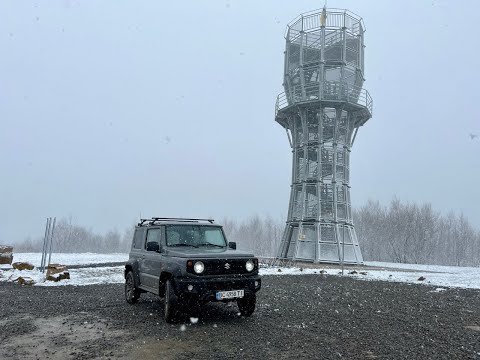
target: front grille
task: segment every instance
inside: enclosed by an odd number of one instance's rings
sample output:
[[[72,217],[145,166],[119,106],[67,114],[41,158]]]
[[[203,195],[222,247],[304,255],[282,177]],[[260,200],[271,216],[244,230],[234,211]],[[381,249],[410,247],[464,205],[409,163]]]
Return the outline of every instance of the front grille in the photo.
[[[235,260],[225,259],[216,259],[212,260],[204,260],[205,268],[204,275],[217,275],[240,274],[247,274],[245,267],[246,260],[244,259],[240,260],[236,259]]]

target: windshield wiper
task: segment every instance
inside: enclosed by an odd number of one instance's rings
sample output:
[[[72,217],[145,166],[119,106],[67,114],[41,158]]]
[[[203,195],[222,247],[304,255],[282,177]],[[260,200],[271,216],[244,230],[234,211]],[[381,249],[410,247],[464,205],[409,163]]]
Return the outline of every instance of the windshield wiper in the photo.
[[[194,247],[196,248],[197,246],[190,244],[180,243],[176,243],[178,244],[171,244],[166,246],[173,247],[183,247],[181,246],[190,247]]]
[[[196,245],[201,246],[213,246],[222,248],[226,247],[221,245],[205,242],[207,243],[201,243]]]

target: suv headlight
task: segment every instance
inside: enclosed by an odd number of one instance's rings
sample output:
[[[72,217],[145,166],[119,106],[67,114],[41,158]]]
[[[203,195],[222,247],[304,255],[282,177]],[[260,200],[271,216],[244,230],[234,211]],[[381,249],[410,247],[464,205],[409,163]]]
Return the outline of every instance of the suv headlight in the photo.
[[[196,263],[195,261],[194,268],[194,272],[198,274],[204,273],[203,272],[205,267],[203,263],[204,262],[198,261]]]
[[[247,271],[249,272],[253,271],[255,266],[254,265],[253,261],[251,260],[249,260],[247,261],[245,266]]]

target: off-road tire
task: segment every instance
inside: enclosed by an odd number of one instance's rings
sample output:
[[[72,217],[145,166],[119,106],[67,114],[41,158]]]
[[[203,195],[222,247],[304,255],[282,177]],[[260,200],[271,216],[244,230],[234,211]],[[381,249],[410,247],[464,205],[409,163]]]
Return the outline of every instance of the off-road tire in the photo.
[[[246,295],[242,298],[237,299],[237,305],[241,315],[247,317],[251,316],[255,310],[256,302],[256,294],[252,294],[254,295]]]
[[[177,315],[178,300],[174,292],[173,285],[171,280],[166,280],[165,284],[164,305],[164,315],[166,323],[172,323],[175,319]]]
[[[129,271],[126,275],[125,279],[125,296],[127,303],[131,304],[135,304],[138,300],[140,296],[140,290],[136,288],[135,287],[133,272]]]

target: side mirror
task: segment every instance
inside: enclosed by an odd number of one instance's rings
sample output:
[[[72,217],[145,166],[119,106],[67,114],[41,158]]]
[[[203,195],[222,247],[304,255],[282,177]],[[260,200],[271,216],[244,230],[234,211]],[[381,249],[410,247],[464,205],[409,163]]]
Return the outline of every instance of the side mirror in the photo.
[[[229,242],[228,244],[229,248],[234,249],[232,250],[236,250],[236,242]]]
[[[149,251],[159,252],[160,251],[160,247],[158,243],[159,242],[147,242],[146,246],[146,250]]]

